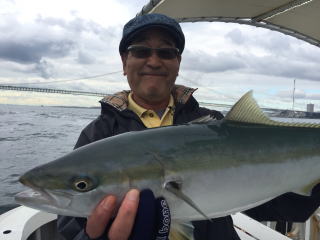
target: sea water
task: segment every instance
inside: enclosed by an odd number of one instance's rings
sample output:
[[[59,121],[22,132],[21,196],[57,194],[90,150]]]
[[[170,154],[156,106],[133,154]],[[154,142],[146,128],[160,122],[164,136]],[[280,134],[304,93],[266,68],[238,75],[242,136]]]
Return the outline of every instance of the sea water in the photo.
[[[73,150],[73,148],[82,129],[100,114],[100,109],[94,108],[80,108],[58,107],[7,105],[0,104],[0,213],[14,206],[14,200],[13,196],[17,193],[26,189],[23,185],[18,182],[19,176],[28,170],[36,166],[53,160]]]

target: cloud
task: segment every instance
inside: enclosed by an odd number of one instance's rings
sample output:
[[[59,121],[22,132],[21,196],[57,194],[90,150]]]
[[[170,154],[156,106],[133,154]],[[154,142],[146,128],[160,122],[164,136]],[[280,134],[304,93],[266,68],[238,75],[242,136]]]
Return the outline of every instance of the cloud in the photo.
[[[95,23],[78,18],[69,21],[61,19],[49,18],[44,18],[38,17],[36,20],[28,23],[21,23],[10,18],[4,19],[7,23],[0,25],[0,38],[0,58],[6,60],[27,64],[34,63],[39,63],[41,59],[45,57],[50,58],[62,58],[70,55],[72,51],[85,47],[82,42],[89,38],[93,41],[94,37],[96,41],[104,41],[109,38],[115,38],[115,31],[111,31],[102,27]],[[85,57],[83,52],[81,52],[79,57],[83,60],[88,62],[88,53],[85,60],[83,58]],[[12,28],[7,28],[10,24]]]
[[[230,30],[225,34],[225,38],[231,40],[230,49],[237,52],[241,59],[245,62],[247,67],[246,72],[280,77],[306,79],[316,81],[320,81],[320,50],[319,48],[287,35],[269,30],[265,29],[246,26],[239,26]]]
[[[315,81],[320,81],[320,49],[310,46],[305,47],[306,44],[296,43],[291,40],[294,43],[287,42],[282,38],[287,36],[278,37],[279,32],[276,37],[271,37],[260,44],[252,43],[249,36],[240,41],[232,40],[237,45],[230,45],[228,49],[215,49],[204,51],[200,50],[194,51],[187,49],[183,55],[182,67],[187,70],[199,71],[203,73],[236,72],[249,75],[256,74],[278,77],[282,77],[294,79],[303,79]],[[228,38],[237,39],[237,36],[246,36],[239,30],[234,30],[228,33]]]
[[[91,32],[96,35],[102,36],[107,33],[108,37],[115,37],[116,35],[114,31],[110,28],[105,28],[98,24],[98,23],[78,17],[74,17],[73,19],[69,20],[59,18],[49,17],[37,17],[35,21],[35,24],[44,25],[50,28],[52,28],[58,30],[66,35],[66,31],[73,34],[80,35],[81,35],[81,33]]]
[[[290,59],[290,58],[283,56],[268,55],[270,56],[258,57],[260,56],[243,56],[243,58],[247,63],[248,68],[250,72],[257,73],[264,75],[274,76],[279,77],[284,77],[294,79],[304,79],[316,81],[320,81],[319,75],[320,73],[320,61],[319,63],[307,61]]]
[[[186,31],[186,49],[183,55],[181,69],[188,71],[198,71],[203,79],[212,76],[205,76],[208,74],[224,74],[223,78],[228,78],[236,73],[239,75],[246,75],[247,79],[253,78],[257,75],[286,79],[301,79],[319,82],[320,78],[320,49],[314,46],[284,34],[266,29],[243,25],[227,23],[197,23],[192,24],[184,24],[183,26]],[[262,84],[266,84],[261,80],[257,80]],[[267,77],[259,77],[258,79],[264,79]]]
[[[75,45],[74,39],[65,36],[63,31],[51,28],[44,24],[38,22],[24,23],[19,22],[11,16],[10,17],[1,19],[6,23],[0,25],[0,59],[27,64],[34,63],[38,63],[42,57],[57,58],[67,56]]]
[[[292,99],[293,97],[293,92],[291,91],[280,91],[274,95],[282,98],[288,98]],[[305,92],[301,90],[296,90],[294,95],[295,97],[295,99],[303,99],[307,97],[305,96],[307,96]]]
[[[33,63],[38,63],[43,57],[47,57],[56,58],[63,57],[69,54],[73,47],[74,43],[69,40],[62,40],[53,42],[48,39],[37,40],[27,41],[32,39],[23,39],[20,41],[13,41],[10,39],[0,39],[0,57],[1,59],[15,62],[28,64]]]
[[[241,45],[245,43],[245,38],[242,33],[240,29],[234,28],[236,29],[233,29],[226,34],[225,33],[225,37],[228,39],[229,38],[233,43]]]
[[[292,49],[292,45],[300,41],[293,37],[286,35],[282,33],[259,27],[244,25],[234,24],[230,26],[232,28],[226,28],[228,32],[224,35],[225,39],[230,40],[234,44],[238,46],[250,48],[258,48],[266,50],[268,52],[272,52],[275,54],[282,54],[283,52],[287,52]]]
[[[320,93],[316,94],[309,94],[307,97],[308,99],[313,100],[320,100]]]
[[[195,52],[187,50],[184,53],[182,63],[182,67],[188,70],[195,70],[201,72],[207,73],[218,72],[223,72],[232,70],[236,70],[247,67],[245,63],[237,53],[226,53],[220,52],[215,55],[208,54],[203,51],[199,51]]]
[[[36,74],[43,78],[47,79],[54,76],[61,77],[63,73],[72,73],[73,76],[90,75],[85,69],[74,70],[82,65],[106,64],[106,54],[113,51],[117,55],[117,41],[121,32],[115,26],[106,28],[92,21],[83,19],[76,17],[70,20],[47,17],[49,18],[39,17],[29,22],[19,22],[16,17],[11,14],[3,18],[3,22],[0,26],[0,61],[16,63],[12,64],[18,71]],[[22,67],[18,65],[24,65],[28,67]],[[94,75],[100,72],[94,72]],[[111,62],[110,66],[114,65]],[[66,77],[70,78],[70,75]]]
[[[313,100],[318,101],[316,100],[320,100],[320,93],[310,93],[300,89],[296,89],[294,96],[296,100],[302,99],[311,101]],[[276,93],[275,96],[282,98],[286,98],[291,99],[293,98],[293,91],[280,91]]]
[[[78,53],[77,62],[80,64],[91,64],[95,63],[95,58],[88,52],[87,52],[80,50]]]
[[[211,73],[232,72],[237,72],[240,74],[256,74],[295,79],[303,79],[315,81],[320,81],[320,62],[304,61],[293,60],[288,58],[271,55],[265,56],[257,56],[250,54],[222,52],[214,56],[201,52],[186,52],[182,61],[182,68],[186,70],[191,70],[201,72],[207,74]]]
[[[36,65],[34,69],[37,71],[35,72],[39,72],[42,78],[48,79],[54,76],[55,69],[54,69],[53,65],[46,61],[47,60],[41,59]]]

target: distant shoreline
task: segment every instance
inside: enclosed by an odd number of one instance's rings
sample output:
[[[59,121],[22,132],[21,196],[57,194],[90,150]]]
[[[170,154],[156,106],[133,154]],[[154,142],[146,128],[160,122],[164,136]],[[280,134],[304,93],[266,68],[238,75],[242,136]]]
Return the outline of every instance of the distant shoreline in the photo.
[[[320,112],[309,112],[303,111],[285,110],[278,110],[280,111],[276,111],[270,114],[270,116],[275,117],[292,118],[301,118],[316,119],[320,119]]]
[[[57,107],[62,108],[80,108],[84,109],[82,108],[89,109],[98,109],[102,108],[100,106],[98,107],[93,107],[95,106],[90,107],[80,106],[45,106],[48,107],[55,107],[59,108]]]

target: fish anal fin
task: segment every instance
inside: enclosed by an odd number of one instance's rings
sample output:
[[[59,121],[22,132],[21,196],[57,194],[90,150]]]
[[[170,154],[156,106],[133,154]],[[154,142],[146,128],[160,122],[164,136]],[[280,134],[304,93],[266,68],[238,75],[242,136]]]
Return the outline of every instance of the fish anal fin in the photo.
[[[190,198],[181,191],[182,187],[182,181],[179,179],[173,179],[169,181],[166,181],[164,184],[164,188],[168,191],[172,193],[185,202],[194,209],[198,212],[208,220],[211,221],[211,219],[207,216],[204,213]]]

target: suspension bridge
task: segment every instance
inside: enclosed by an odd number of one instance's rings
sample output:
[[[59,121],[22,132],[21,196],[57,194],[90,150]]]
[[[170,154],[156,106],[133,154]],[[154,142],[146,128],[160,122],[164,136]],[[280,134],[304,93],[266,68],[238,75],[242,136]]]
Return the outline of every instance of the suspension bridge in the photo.
[[[2,85],[0,83],[0,90],[24,91],[33,92],[50,93],[63,94],[80,95],[87,96],[91,96],[104,97],[111,94],[104,93],[94,92],[83,91],[65,90],[60,89],[44,88],[27,87],[23,86]],[[212,108],[213,107],[221,107],[229,109],[232,107],[232,104],[215,103],[199,102],[200,105],[206,107]],[[268,108],[263,108],[261,109],[266,110],[273,111],[278,109]]]
[[[66,94],[76,95],[91,96],[104,97],[110,94],[105,93],[93,92],[82,91],[66,90],[59,89],[45,88],[31,87],[19,86],[5,85],[1,85],[0,83],[0,90],[4,90],[21,91],[36,92],[47,93]],[[230,108],[232,105],[227,104],[211,103],[200,102],[200,105],[210,107],[214,106],[215,107],[223,107]]]
[[[21,91],[36,92],[47,93],[66,94],[77,95],[94,96],[103,97],[110,94],[95,92],[80,91],[68,90],[57,89],[47,88],[40,88],[30,87],[18,86],[4,85],[0,85],[0,89],[3,90]]]

